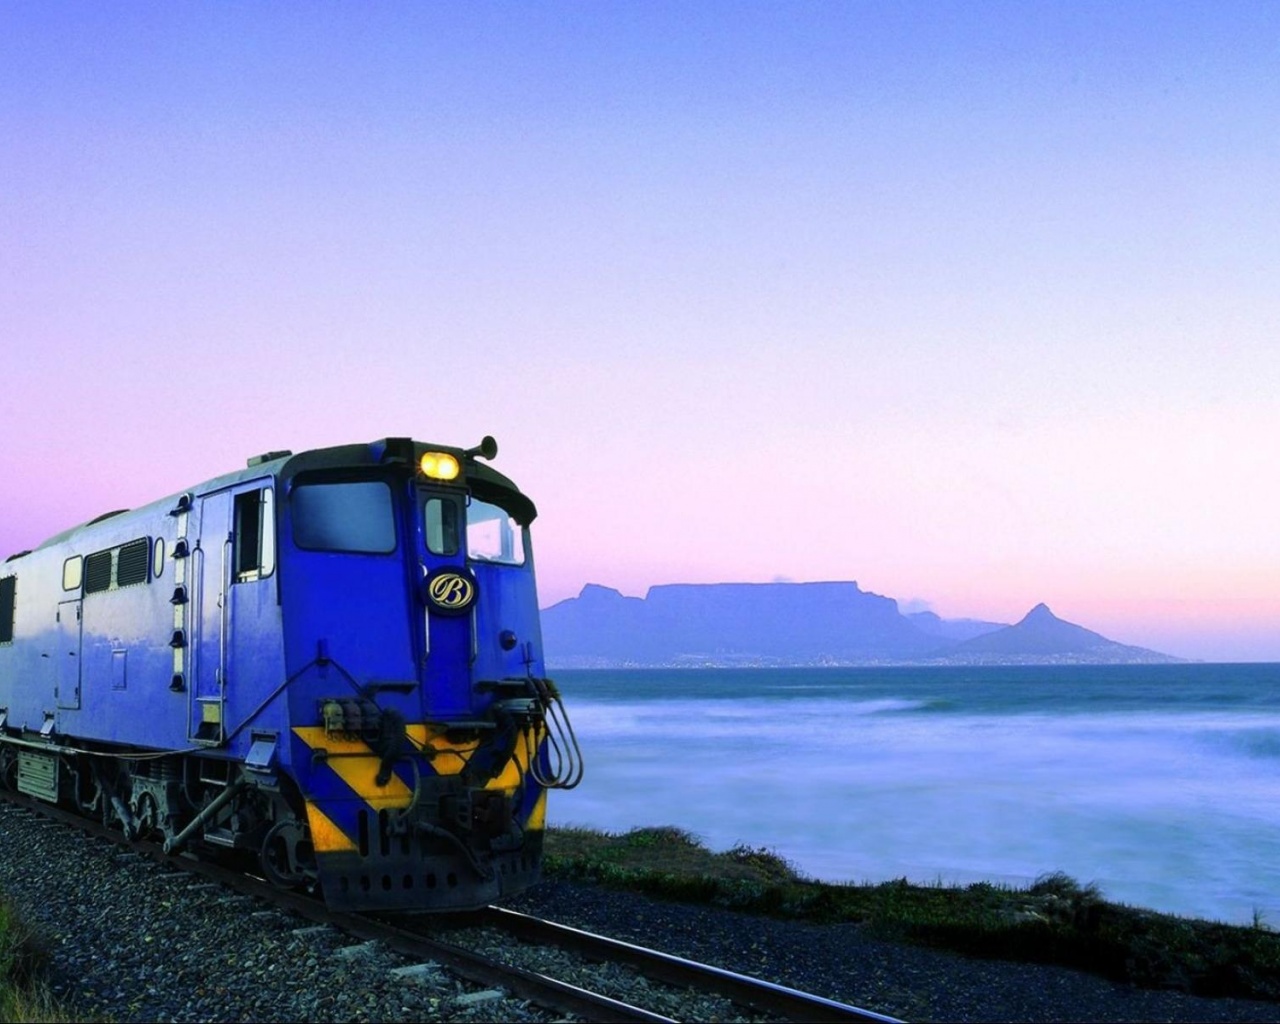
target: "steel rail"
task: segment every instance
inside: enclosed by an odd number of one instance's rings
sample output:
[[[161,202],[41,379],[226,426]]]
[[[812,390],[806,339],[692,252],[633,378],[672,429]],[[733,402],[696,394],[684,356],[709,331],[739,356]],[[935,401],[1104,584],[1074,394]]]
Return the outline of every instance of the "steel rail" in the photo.
[[[517,997],[564,1012],[573,1013],[588,1020],[622,1024],[633,1022],[669,1024],[672,1019],[534,972],[511,966],[431,937],[409,931],[383,919],[329,910],[319,899],[301,893],[282,890],[262,880],[223,867],[187,857],[165,855],[157,846],[148,854],[170,866],[184,869],[219,883],[235,891],[289,911],[313,923],[328,925],[361,940],[377,942],[404,956],[439,963],[467,981],[485,988],[501,988]]]
[[[543,975],[505,964],[427,936],[413,933],[387,921],[361,915],[330,911],[317,897],[280,889],[263,880],[184,854],[166,854],[161,843],[126,839],[119,831],[59,807],[2,789],[0,795],[10,805],[31,812],[38,819],[73,826],[94,837],[104,839],[166,867],[199,876],[235,892],[292,913],[312,923],[328,925],[364,941],[375,941],[403,956],[440,963],[460,978],[482,987],[501,988],[515,996],[547,1008],[610,1024],[674,1024],[669,1018]]]
[[[517,996],[548,1007],[576,1014],[590,1021],[615,1022],[662,1022],[672,1024],[672,1019],[534,972],[498,962],[459,947],[404,930],[387,922],[358,915],[338,914],[329,918],[334,925],[360,937],[381,942],[404,954],[440,962],[460,976],[479,985],[502,987]]]
[[[64,809],[2,789],[0,795],[7,803],[107,840],[169,868],[199,876],[235,892],[293,913],[310,922],[332,926],[363,941],[375,941],[402,955],[441,964],[465,980],[483,987],[501,988],[520,998],[594,1022],[669,1022],[673,1019],[532,971],[504,964],[428,935],[417,933],[384,918],[329,910],[318,897],[280,889],[263,880],[186,854],[168,854],[160,843],[126,839],[120,831]],[[902,1023],[894,1018],[756,978],[502,908],[489,907],[470,913],[431,918],[433,924],[489,926],[529,942],[568,949],[590,960],[621,963],[656,981],[720,995],[738,1004],[796,1021],[835,1022],[861,1021]]]
[[[489,907],[477,915],[479,923],[536,943],[552,944],[574,951],[587,958],[628,964],[649,977],[682,987],[691,986],[704,991],[713,991],[737,1003],[796,1021],[833,1022],[863,1021],[900,1023],[898,1019],[766,981],[615,939],[497,907]]]

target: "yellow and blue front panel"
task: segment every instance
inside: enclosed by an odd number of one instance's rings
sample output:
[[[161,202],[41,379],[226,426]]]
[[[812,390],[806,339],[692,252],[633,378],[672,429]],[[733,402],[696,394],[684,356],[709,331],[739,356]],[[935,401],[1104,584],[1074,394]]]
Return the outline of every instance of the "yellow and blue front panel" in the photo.
[[[530,776],[529,756],[545,739],[540,726],[524,731],[495,775],[481,783],[470,784],[462,778],[467,764],[482,753],[482,737],[451,740],[441,728],[418,723],[406,729],[410,753],[396,761],[385,784],[377,784],[382,761],[367,741],[330,734],[322,725],[293,727],[294,762],[298,768],[321,883],[330,906],[348,909],[454,909],[482,905],[536,880],[545,822],[546,791]],[[473,820],[475,812],[500,809],[508,825]],[[408,813],[409,821],[398,835],[393,826],[396,817]],[[449,807],[462,807],[466,821],[449,813]]]

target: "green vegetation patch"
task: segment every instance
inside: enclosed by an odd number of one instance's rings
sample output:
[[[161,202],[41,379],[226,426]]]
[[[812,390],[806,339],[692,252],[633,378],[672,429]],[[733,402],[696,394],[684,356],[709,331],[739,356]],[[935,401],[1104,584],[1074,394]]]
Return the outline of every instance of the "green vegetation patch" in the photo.
[[[39,1024],[72,1020],[64,1010],[58,1008],[49,996],[41,980],[47,959],[33,931],[22,921],[8,902],[0,898],[0,1021],[21,1021]]]
[[[1083,886],[1061,873],[1043,876],[1027,889],[982,883],[967,886],[921,885],[902,880],[873,884],[827,884],[803,877],[785,860],[769,850],[739,845],[725,852],[711,852],[695,835],[665,826],[614,834],[579,828],[552,829],[547,832],[544,865],[547,877],[609,885],[654,896],[818,923],[859,923],[880,937],[943,948],[978,957],[1048,963],[1082,969],[1144,987],[1176,989],[1207,996],[1233,996],[1280,1001],[1280,936],[1257,919],[1253,926],[1235,926],[1157,913],[1106,901],[1094,885]]]

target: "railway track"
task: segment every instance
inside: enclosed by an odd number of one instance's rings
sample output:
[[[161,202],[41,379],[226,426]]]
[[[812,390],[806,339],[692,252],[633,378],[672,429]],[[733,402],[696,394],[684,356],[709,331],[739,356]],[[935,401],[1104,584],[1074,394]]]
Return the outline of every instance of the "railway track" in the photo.
[[[821,1022],[876,1021],[885,1022],[897,1019],[767,981],[597,934],[498,907],[489,907],[473,915],[477,926],[506,932],[524,942],[549,945],[573,952],[589,961],[625,964],[648,978],[677,988],[713,992],[740,1006],[775,1019]]]
[[[553,947],[593,964],[620,965],[653,983],[652,991],[669,995],[662,1003],[671,1004],[671,990],[714,994],[735,1005],[744,1018],[758,1020],[837,1021],[894,1021],[889,1017],[757,979],[599,935],[495,907],[459,917],[415,916],[394,919],[330,911],[321,901],[305,894],[283,891],[255,877],[187,856],[168,856],[158,843],[126,842],[119,832],[54,807],[5,791],[4,799],[64,824],[123,846],[173,870],[180,870],[313,923],[338,929],[347,935],[422,964],[439,965],[478,988],[481,993],[501,991],[560,1014],[570,1014],[591,1021],[668,1021],[678,1018],[601,993],[590,988],[560,980],[540,970],[531,970],[448,940],[448,936],[474,929],[502,933],[523,946]],[[414,966],[399,968],[402,975],[413,976]]]

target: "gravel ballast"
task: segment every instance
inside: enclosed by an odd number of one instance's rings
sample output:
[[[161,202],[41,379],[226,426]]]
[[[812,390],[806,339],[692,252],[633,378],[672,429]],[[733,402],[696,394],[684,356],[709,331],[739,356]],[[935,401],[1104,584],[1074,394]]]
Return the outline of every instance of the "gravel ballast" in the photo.
[[[637,894],[563,882],[547,882],[508,903],[511,908],[753,976],[899,1018],[914,1021],[1275,1021],[1280,1015],[1280,1004],[1238,999],[1208,999],[1179,992],[1141,989],[1070,969],[1041,965],[971,959],[949,952],[876,940],[860,925],[819,925],[771,919],[710,907],[662,902]]]
[[[440,968],[417,969],[406,959],[260,905],[25,812],[0,803],[0,891],[43,938],[53,993],[86,1018],[138,1021],[310,1020],[314,1021],[549,1020],[553,1016],[534,1006],[462,983]],[[756,917],[716,908],[668,903],[600,887],[549,881],[508,903],[512,908],[753,975],[909,1020],[1066,1020],[1268,1021],[1278,1017],[1277,1004],[1135,989],[1066,969],[967,959],[953,954],[874,940],[855,925],[821,926]]]
[[[405,958],[361,943],[329,927],[318,927],[191,876],[165,869],[142,857],[0,803],[0,891],[39,934],[50,961],[47,977],[54,996],[84,1018],[120,1021],[465,1021],[554,1019],[547,1011],[459,981],[440,968],[416,972],[412,980],[394,971],[414,965]]]

